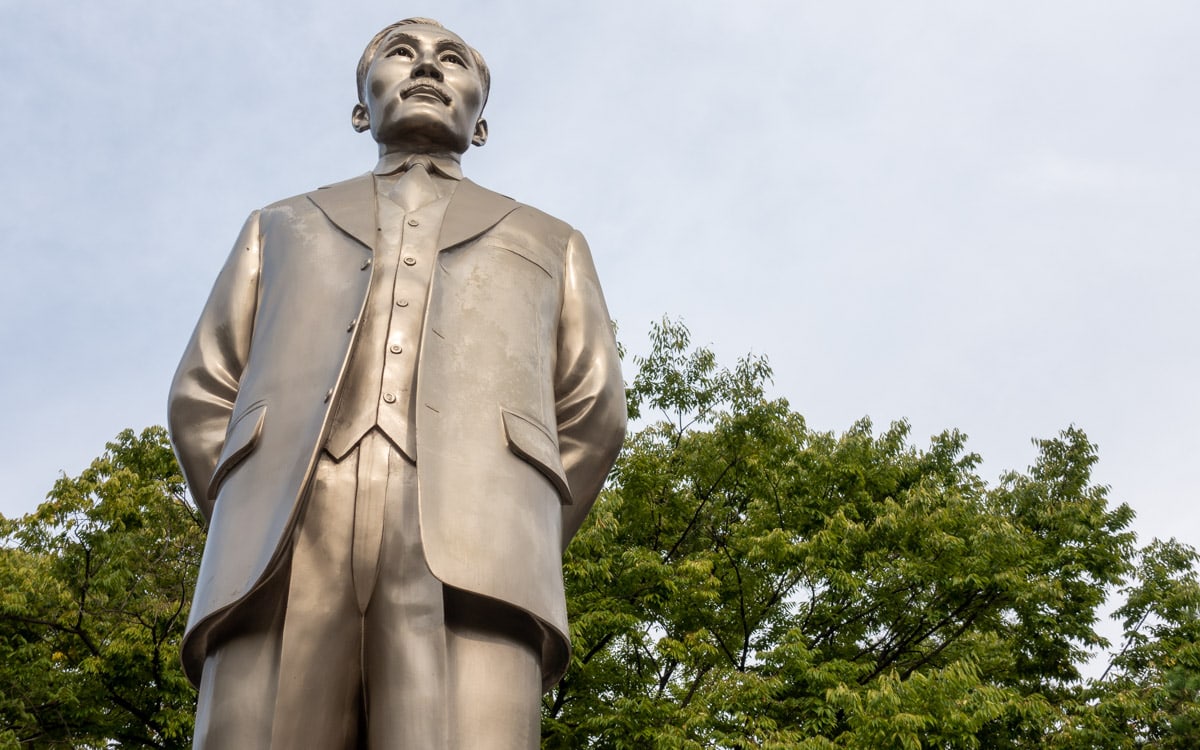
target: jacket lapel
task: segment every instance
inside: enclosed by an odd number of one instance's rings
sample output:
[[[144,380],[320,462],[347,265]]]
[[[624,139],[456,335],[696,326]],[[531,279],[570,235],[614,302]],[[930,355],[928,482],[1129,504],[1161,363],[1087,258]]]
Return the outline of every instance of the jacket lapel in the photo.
[[[437,246],[439,251],[452,247],[474,238],[491,228],[520,205],[516,201],[481,187],[467,179],[462,179],[457,187],[444,216]],[[369,173],[352,179],[322,188],[306,195],[334,225],[367,247],[374,249],[376,205],[375,189],[373,175]]]
[[[308,198],[318,207],[333,224],[368,248],[374,249],[374,240],[376,233],[376,211],[374,178],[371,172],[358,177],[328,186],[307,194]]]
[[[457,187],[444,216],[437,246],[439,252],[474,238],[491,228],[506,216],[521,205],[516,201],[481,187],[467,179],[462,179]]]

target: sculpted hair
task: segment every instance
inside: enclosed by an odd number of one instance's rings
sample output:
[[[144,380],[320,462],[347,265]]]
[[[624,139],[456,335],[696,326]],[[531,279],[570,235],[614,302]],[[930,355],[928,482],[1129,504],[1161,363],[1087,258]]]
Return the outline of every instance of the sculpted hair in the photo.
[[[394,23],[380,30],[368,43],[359,61],[357,68],[357,87],[359,103],[365,106],[366,95],[365,86],[367,72],[378,52],[379,48],[390,34],[400,28],[407,25],[423,25],[446,29],[444,25],[433,19],[421,17],[412,17]],[[485,107],[490,89],[490,71],[484,58],[474,47],[467,45],[477,67],[478,67],[483,88],[483,104]]]

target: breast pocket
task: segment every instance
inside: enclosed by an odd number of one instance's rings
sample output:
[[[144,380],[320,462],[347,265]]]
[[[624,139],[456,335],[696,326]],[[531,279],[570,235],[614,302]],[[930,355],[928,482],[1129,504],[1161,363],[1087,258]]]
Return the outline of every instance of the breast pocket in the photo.
[[[554,270],[557,266],[544,248],[528,247],[517,243],[489,241],[484,244],[490,250],[507,254],[511,257],[523,260],[540,270],[546,278],[552,280],[556,278]]]

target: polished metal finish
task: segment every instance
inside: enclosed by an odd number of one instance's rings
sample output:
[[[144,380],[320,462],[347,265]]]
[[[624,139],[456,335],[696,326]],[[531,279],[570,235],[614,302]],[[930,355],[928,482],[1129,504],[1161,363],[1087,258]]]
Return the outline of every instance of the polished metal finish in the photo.
[[[624,438],[626,404],[613,332],[587,244],[571,226],[462,178],[459,155],[488,138],[482,114],[491,78],[482,57],[456,35],[428,19],[411,19],[381,30],[363,54],[352,124],[378,141],[381,161],[371,173],[253,211],[216,282],[172,384],[168,413],[172,439],[195,500],[210,526],[183,650],[186,673],[201,688],[195,747],[536,748],[539,693],[558,681],[570,660],[560,555],[592,506]]]

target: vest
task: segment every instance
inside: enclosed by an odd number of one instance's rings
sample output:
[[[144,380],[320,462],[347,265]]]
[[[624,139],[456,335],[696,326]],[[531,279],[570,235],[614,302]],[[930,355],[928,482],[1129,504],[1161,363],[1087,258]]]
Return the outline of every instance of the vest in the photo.
[[[375,426],[409,459],[416,462],[415,409],[415,376],[421,343],[420,339],[440,227],[452,193],[407,213],[383,194],[381,180],[376,180],[376,211],[380,237],[373,260],[375,266],[363,319],[357,335],[325,448],[334,459],[340,460]]]

